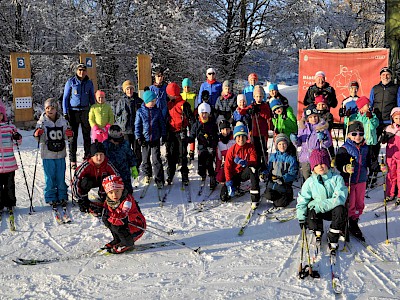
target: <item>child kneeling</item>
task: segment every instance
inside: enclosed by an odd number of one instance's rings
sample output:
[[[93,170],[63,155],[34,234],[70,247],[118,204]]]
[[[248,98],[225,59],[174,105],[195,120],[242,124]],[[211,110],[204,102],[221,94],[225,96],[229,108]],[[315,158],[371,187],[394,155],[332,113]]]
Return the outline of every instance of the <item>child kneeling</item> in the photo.
[[[143,235],[146,225],[146,220],[133,196],[124,188],[124,183],[121,177],[114,175],[103,178],[102,185],[107,196],[105,202],[105,210],[102,219],[106,227],[110,230],[114,239],[103,247],[113,253],[119,254],[133,249],[134,243],[137,240]]]
[[[329,155],[326,149],[314,149],[310,156],[310,163],[312,174],[304,183],[301,190],[298,195],[297,202],[297,217],[301,228],[308,226],[310,230],[315,231],[316,239],[320,241],[323,233],[323,219],[332,221],[330,227],[328,234],[329,246],[332,251],[337,249],[340,232],[344,232],[347,219],[345,205],[348,193],[347,187],[346,187],[342,176],[334,173],[330,168],[330,160]]]

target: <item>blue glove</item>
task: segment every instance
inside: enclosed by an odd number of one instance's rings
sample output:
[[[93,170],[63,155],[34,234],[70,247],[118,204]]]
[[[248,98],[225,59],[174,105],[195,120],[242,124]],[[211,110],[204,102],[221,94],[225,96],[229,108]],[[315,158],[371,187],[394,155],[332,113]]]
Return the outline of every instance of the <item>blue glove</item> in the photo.
[[[323,141],[325,138],[325,134],[322,132],[317,132],[317,138],[319,141]]]
[[[241,157],[236,156],[234,160],[235,163],[241,165],[242,167],[246,167],[247,165],[247,161],[243,159],[239,158]]]
[[[293,144],[295,145],[297,142],[297,135],[293,133],[290,134],[290,139]]]
[[[235,189],[233,185],[233,181],[227,181],[226,183],[228,194],[231,198],[232,197],[235,195]]]

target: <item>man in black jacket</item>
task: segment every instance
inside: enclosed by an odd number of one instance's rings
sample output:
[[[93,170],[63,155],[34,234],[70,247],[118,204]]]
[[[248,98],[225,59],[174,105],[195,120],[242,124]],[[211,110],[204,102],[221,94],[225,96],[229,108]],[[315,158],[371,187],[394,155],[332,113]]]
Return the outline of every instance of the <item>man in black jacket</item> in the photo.
[[[308,106],[310,104],[315,104],[315,96],[323,95],[327,101],[327,105],[331,108],[335,108],[338,103],[335,91],[333,87],[329,83],[325,81],[325,73],[322,71],[317,71],[314,78],[315,79],[315,83],[309,87],[305,95],[304,100],[304,106]]]

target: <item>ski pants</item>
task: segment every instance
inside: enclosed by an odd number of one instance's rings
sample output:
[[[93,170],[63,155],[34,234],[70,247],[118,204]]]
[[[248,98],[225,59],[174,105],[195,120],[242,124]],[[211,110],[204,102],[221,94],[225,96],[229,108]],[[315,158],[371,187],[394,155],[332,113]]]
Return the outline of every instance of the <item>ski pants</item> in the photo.
[[[239,187],[241,182],[242,182],[246,181],[250,179],[251,185],[250,193],[251,195],[251,201],[254,202],[259,202],[260,200],[260,193],[259,178],[258,169],[253,168],[247,166],[241,173],[235,174],[232,178],[233,183],[235,187]]]
[[[1,210],[5,207],[12,207],[16,205],[15,186],[15,171],[11,171],[13,172],[1,173],[0,174],[0,210]]]
[[[142,169],[146,177],[147,176],[152,177],[152,171],[154,171],[156,183],[160,182],[164,183],[164,172],[161,158],[160,145],[160,141],[153,141],[148,143],[142,147]],[[150,165],[150,155],[152,163]]]
[[[136,157],[137,167],[137,168],[139,172],[139,168],[142,162],[142,151],[141,147],[136,139],[134,134],[124,134],[124,139],[128,141]]]
[[[167,169],[167,173],[168,179],[172,180],[175,174],[176,170],[176,166],[179,161],[181,162],[181,173],[183,181],[188,180],[188,175],[189,171],[187,166],[188,162],[187,143],[186,141],[180,138],[180,132],[174,132],[176,133],[169,132],[166,144],[166,154],[168,165]]]
[[[281,185],[278,184],[270,181],[268,184],[264,194],[265,198],[270,200],[273,201],[273,205],[276,207],[285,207],[289,205],[293,200],[293,190],[292,185],[288,183],[284,183]]]
[[[315,231],[319,231],[323,232],[323,220],[327,220],[331,222],[330,228],[337,230],[344,231],[346,223],[347,218],[346,213],[346,209],[343,205],[339,205],[330,211],[323,213],[316,213],[315,210],[308,210],[307,219],[308,229]]]
[[[65,182],[65,175],[66,167],[65,158],[60,158],[58,159],[43,159],[43,165],[45,182],[44,197],[46,203],[50,203],[64,200],[68,200],[67,190],[67,186]]]
[[[205,178],[207,174],[207,170],[210,177],[215,176],[214,162],[215,156],[216,155],[210,154],[208,150],[199,150],[198,155],[198,174],[203,178]]]
[[[360,216],[363,212],[365,205],[364,199],[366,190],[366,182],[360,182],[362,183],[351,184],[350,189],[350,193],[348,199],[348,217],[354,220],[359,218]],[[348,186],[348,184],[345,185]]]
[[[269,138],[267,137],[252,136],[252,142],[256,150],[257,158],[257,164],[259,167],[261,171],[265,170],[268,164],[267,139]],[[263,151],[264,148],[264,153]]]
[[[69,122],[74,133],[74,135],[70,145],[70,150],[69,157],[71,162],[76,162],[77,160],[76,154],[77,150],[77,145],[79,125],[81,125],[81,129],[83,138],[84,146],[84,155],[86,159],[90,153],[91,138],[90,136],[91,132],[91,128],[89,122],[89,108],[86,110],[69,110],[68,115],[69,113]]]
[[[386,157],[388,172],[386,179],[386,196],[391,197],[396,196],[396,186],[397,188],[397,197],[400,197],[400,160],[399,158],[391,157]]]

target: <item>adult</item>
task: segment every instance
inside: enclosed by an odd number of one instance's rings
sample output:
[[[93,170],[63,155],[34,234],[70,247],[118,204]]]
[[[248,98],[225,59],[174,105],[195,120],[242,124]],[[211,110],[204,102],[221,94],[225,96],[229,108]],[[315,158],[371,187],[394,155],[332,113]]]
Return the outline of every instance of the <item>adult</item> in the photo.
[[[248,82],[249,84],[243,89],[242,94],[244,94],[246,99],[247,105],[245,106],[249,106],[253,101],[253,94],[254,88],[258,81],[258,75],[255,73],[250,73],[248,76]]]
[[[315,103],[315,97],[322,94],[327,101],[327,105],[331,108],[335,108],[337,106],[338,102],[336,97],[336,93],[334,89],[325,79],[325,73],[322,71],[317,71],[314,77],[315,83],[309,87],[305,95],[304,100],[304,105],[307,106]]]
[[[76,74],[66,82],[63,95],[63,114],[68,121],[74,133],[71,143],[69,156],[72,168],[75,169],[77,165],[77,157],[76,159],[78,132],[79,126],[80,124],[84,143],[84,158],[88,158],[90,154],[90,147],[91,143],[90,136],[91,128],[89,122],[89,110],[91,105],[95,103],[94,86],[92,82],[87,75],[87,68],[85,64],[81,63],[76,66]]]
[[[270,83],[268,88],[269,94],[267,97],[267,102],[270,103],[270,100],[273,99],[278,99],[281,103],[284,108],[289,107],[288,99],[279,92],[278,84],[274,83]]]
[[[197,103],[201,105],[202,101],[201,96],[203,91],[208,91],[209,93],[209,99],[208,104],[213,107],[215,107],[216,102],[222,91],[222,84],[216,80],[216,71],[212,68],[208,68],[206,72],[206,77],[207,77],[206,81],[202,83],[199,91],[198,96]]]
[[[139,97],[138,93],[134,92],[134,86],[133,81],[127,80],[122,83],[122,88],[124,95],[117,103],[115,111],[116,122],[121,128],[124,135],[125,140],[129,141],[131,147],[134,152],[137,159],[137,167],[139,167],[142,161],[142,156],[141,147],[135,138],[134,132],[135,128],[135,119],[137,110],[142,106],[143,100]]]
[[[166,89],[167,85],[164,81],[164,70],[160,68],[155,71],[154,81],[153,85],[150,86],[149,89],[156,94],[156,106],[161,109],[163,118],[165,119],[167,115],[168,111],[167,104],[167,96]]]

